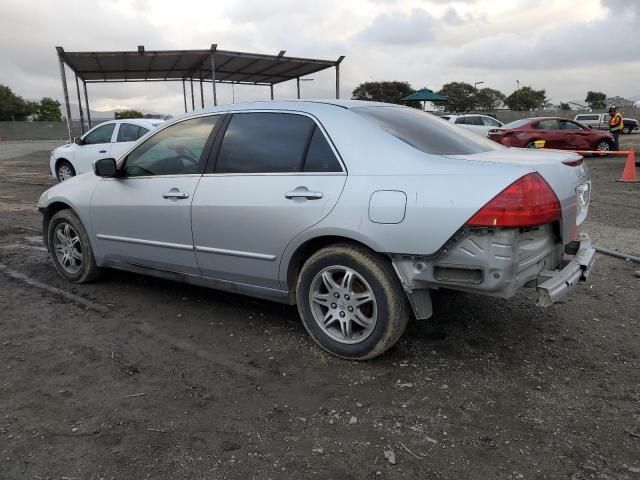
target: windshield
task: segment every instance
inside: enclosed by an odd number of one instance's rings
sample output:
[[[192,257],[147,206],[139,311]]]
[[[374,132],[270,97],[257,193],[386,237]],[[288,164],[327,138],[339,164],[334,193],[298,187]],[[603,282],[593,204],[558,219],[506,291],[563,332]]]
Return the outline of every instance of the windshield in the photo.
[[[504,125],[503,124],[502,128],[507,129],[518,128],[530,122],[530,119],[520,119]]]
[[[460,155],[473,154],[506,148],[494,142],[475,133],[465,130],[428,113],[413,108],[398,106],[388,106],[383,107],[361,107],[353,108],[352,111],[415,148],[426,153],[440,155]]]

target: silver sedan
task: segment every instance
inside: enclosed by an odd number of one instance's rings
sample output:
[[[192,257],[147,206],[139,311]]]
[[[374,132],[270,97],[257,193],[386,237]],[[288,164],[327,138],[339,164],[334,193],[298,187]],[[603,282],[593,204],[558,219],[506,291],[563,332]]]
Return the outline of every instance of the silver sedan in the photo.
[[[324,349],[346,359],[369,359],[383,353],[400,338],[410,317],[422,320],[432,316],[430,292],[441,287],[509,299],[522,286],[538,288],[540,306],[549,305],[587,275],[595,252],[578,228],[587,215],[591,182],[581,156],[572,153],[506,148],[413,108],[377,103],[333,100],[262,102],[227,105],[181,117],[141,139],[118,161],[108,157],[94,163],[93,170],[48,189],[39,200],[45,240],[58,273],[68,281],[82,283],[95,279],[103,268],[123,269],[296,305],[311,337]]]

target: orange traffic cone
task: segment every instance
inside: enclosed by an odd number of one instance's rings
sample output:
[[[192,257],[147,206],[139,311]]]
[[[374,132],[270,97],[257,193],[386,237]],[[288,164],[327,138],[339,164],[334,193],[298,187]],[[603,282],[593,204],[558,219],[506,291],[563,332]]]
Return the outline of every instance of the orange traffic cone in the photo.
[[[634,151],[633,148],[630,148],[624,170],[623,170],[621,178],[616,179],[616,181],[625,182],[638,182],[636,171]]]

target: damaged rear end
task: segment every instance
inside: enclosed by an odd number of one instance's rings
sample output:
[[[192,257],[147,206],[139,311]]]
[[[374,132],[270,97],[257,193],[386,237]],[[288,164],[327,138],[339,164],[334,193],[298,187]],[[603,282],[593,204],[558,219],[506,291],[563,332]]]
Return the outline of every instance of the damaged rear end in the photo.
[[[434,254],[427,256],[393,255],[393,264],[405,287],[418,318],[428,318],[432,312],[427,290],[446,288],[510,299],[520,287],[535,287],[538,293],[538,305],[546,307],[562,297],[575,284],[586,279],[593,261],[595,251],[586,235],[579,233],[579,227],[587,216],[591,187],[589,175],[581,156],[565,152],[504,149],[478,154],[449,157],[453,161],[457,160],[491,162],[499,164],[511,163],[529,167],[531,171],[513,182],[483,206]]]

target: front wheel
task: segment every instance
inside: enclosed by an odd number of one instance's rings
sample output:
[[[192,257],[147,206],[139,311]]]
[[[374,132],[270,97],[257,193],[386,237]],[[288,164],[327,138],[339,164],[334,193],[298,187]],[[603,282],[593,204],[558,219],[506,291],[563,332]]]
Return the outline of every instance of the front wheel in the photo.
[[[71,210],[65,209],[54,214],[49,223],[47,234],[47,241],[50,254],[55,267],[59,274],[68,281],[76,283],[86,283],[95,279],[100,272],[96,264],[90,242],[85,230],[80,220]]]
[[[73,166],[70,162],[66,160],[61,160],[58,164],[56,168],[56,172],[57,178],[60,182],[62,182],[76,175],[75,170]]]
[[[610,142],[609,142],[605,140],[598,142],[595,147],[595,150],[600,152],[604,152],[605,153],[610,151],[611,150],[611,146]]]
[[[409,316],[409,308],[406,296],[395,273],[387,260],[363,248],[347,244],[340,244],[319,250],[306,261],[298,279],[296,296],[299,313],[306,329],[316,343],[333,355],[352,360],[365,360],[379,356],[395,344],[405,330]]]
[[[622,132],[624,134],[630,134],[631,132],[631,128],[629,127],[623,127]]]

